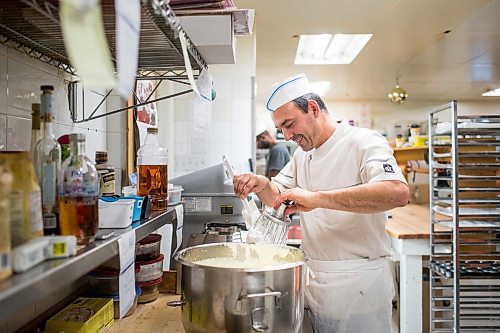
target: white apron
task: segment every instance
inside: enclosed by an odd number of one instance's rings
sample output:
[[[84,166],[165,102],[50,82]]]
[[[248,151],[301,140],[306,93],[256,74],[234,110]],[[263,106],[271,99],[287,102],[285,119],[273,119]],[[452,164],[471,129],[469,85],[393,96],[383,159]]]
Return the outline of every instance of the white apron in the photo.
[[[387,257],[377,259],[368,259],[337,261],[327,261],[309,260],[308,265],[308,278],[306,278],[305,299],[306,305],[309,309],[312,325],[315,333],[362,333],[366,332],[389,333],[390,329],[392,310],[392,300],[395,294],[392,263]]]

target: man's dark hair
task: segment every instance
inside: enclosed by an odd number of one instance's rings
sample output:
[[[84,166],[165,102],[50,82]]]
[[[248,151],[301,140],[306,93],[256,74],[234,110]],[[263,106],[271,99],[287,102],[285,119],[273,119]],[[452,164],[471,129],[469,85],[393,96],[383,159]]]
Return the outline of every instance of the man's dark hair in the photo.
[[[313,100],[317,102],[319,107],[321,111],[327,114],[328,114],[328,111],[326,106],[320,96],[315,93],[309,93],[297,98],[292,101],[295,105],[305,113],[308,113],[308,102],[309,100]]]

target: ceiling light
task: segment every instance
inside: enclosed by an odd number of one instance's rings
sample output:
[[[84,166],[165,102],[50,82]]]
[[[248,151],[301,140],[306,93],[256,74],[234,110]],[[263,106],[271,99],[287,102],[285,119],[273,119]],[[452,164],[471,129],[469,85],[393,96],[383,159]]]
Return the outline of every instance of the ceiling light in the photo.
[[[350,64],[361,51],[371,38],[372,34],[318,34],[314,35],[301,35],[299,41],[294,64]]]
[[[491,90],[486,92],[482,94],[482,96],[487,97],[496,97],[500,96],[500,88],[496,88],[498,89]]]
[[[396,85],[388,94],[388,98],[390,99],[391,103],[398,104],[403,104],[406,99],[408,95],[405,89],[399,86],[399,79],[397,76],[396,81]]]
[[[326,92],[329,88],[331,84],[331,82],[329,81],[318,81],[314,82],[310,82],[310,86],[311,86],[313,91],[320,96],[324,96]]]

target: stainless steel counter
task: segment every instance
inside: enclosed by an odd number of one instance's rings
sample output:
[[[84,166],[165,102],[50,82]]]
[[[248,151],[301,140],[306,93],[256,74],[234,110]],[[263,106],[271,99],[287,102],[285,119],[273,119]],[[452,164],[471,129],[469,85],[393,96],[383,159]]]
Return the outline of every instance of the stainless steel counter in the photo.
[[[174,207],[169,207],[167,211],[153,214],[149,219],[136,222],[129,229],[116,229],[114,238],[103,241],[96,241],[93,245],[86,248],[80,253],[74,257],[46,261],[21,274],[15,274],[10,278],[0,283],[0,324],[7,320],[11,315],[26,308],[37,302],[48,299],[60,290],[83,276],[90,271],[109,259],[118,254],[118,239],[120,235],[130,230],[135,230],[137,241],[166,224],[173,224],[176,231],[176,215]],[[172,246],[176,245],[175,233],[173,233]]]

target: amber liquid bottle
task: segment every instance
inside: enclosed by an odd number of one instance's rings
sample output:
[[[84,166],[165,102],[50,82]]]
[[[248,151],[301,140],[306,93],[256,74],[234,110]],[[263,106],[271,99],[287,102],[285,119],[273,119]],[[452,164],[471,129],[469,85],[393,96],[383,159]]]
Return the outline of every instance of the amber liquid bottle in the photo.
[[[79,134],[70,134],[71,155],[63,164],[62,179],[62,183],[59,202],[60,212],[60,229],[62,235],[72,235],[76,236],[78,245],[86,245],[93,242],[97,233],[99,220],[98,209],[99,180],[96,168],[91,162],[85,154],[85,135]]]
[[[168,152],[159,143],[157,137],[158,128],[148,128],[148,135],[146,136],[145,143],[138,151],[137,163],[138,169],[138,196],[149,196],[152,210],[165,210],[168,205]]]

